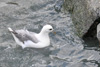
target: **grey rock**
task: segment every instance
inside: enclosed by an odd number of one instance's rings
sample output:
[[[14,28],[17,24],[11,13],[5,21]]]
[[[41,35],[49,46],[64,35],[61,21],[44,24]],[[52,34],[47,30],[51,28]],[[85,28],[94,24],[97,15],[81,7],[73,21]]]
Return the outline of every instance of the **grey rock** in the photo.
[[[64,4],[65,12],[66,10],[69,11],[72,15],[72,19],[75,26],[77,30],[77,33],[76,34],[81,37],[86,33],[92,24],[100,15],[100,1],[98,0],[63,0],[65,1]],[[95,33],[96,35],[96,32]]]

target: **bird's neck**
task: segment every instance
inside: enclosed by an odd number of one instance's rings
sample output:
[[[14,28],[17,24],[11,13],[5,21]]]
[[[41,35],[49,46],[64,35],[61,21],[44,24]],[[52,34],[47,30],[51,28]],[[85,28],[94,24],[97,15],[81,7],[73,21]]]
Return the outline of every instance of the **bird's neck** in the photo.
[[[47,39],[45,40],[49,41],[49,33],[47,32],[42,31],[39,33],[39,38],[40,36],[43,40]]]
[[[49,33],[42,30],[40,30],[42,31],[38,34],[44,36],[48,36],[49,34]]]
[[[49,45],[50,45],[49,33],[48,33],[41,31],[38,35],[37,33],[37,38],[38,38],[42,45],[41,45],[39,46],[45,47]],[[43,43],[44,44],[42,44],[42,43]]]

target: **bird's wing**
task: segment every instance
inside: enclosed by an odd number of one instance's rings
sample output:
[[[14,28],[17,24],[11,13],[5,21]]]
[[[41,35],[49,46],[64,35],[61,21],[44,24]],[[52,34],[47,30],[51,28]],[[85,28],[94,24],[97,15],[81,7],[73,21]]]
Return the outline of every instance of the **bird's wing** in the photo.
[[[100,31],[98,32],[97,33],[97,38],[100,39]]]
[[[36,38],[35,33],[31,34],[33,33],[30,34],[30,32],[25,31],[27,30],[17,30],[12,33],[20,40],[20,41],[24,43],[26,41],[30,40],[35,43],[38,43],[40,41]]]

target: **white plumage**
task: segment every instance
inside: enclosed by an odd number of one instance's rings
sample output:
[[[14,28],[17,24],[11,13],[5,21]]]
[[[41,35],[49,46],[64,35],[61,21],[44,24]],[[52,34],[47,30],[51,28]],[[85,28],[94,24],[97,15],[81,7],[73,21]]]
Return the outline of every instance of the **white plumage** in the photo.
[[[45,25],[44,27],[43,25],[42,31],[41,29],[40,33],[36,34],[38,33],[31,32],[27,30],[23,29],[19,30],[12,30],[9,26],[8,30],[10,31],[14,38],[15,42],[23,48],[23,49],[27,47],[36,48],[42,48],[46,47],[50,45],[49,33],[53,31],[53,27],[50,25]]]

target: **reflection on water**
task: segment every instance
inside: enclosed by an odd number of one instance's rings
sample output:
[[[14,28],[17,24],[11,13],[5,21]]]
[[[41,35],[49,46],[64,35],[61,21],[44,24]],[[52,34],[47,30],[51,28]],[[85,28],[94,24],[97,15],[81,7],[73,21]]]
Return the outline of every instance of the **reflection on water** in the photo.
[[[100,66],[99,51],[99,50],[97,51],[93,49],[91,50],[82,48],[84,44],[83,44],[81,39],[76,35],[74,34],[76,31],[72,22],[70,14],[67,11],[66,15],[62,10],[62,7],[61,7],[64,1],[62,0],[24,0],[10,1],[12,0],[3,0],[0,9],[0,47],[0,67],[98,67]],[[10,27],[14,29],[20,29],[26,27],[28,30],[37,32],[38,33],[44,24],[50,24],[54,27],[54,31],[57,32],[56,35],[55,35],[51,33],[50,32],[51,46],[48,47],[43,49],[39,49],[27,48],[23,50],[22,48],[15,43],[9,31],[8,33],[7,27]],[[19,5],[14,5],[15,2],[16,3]],[[10,4],[12,2],[13,4]],[[6,3],[9,2],[10,2],[10,3]]]

